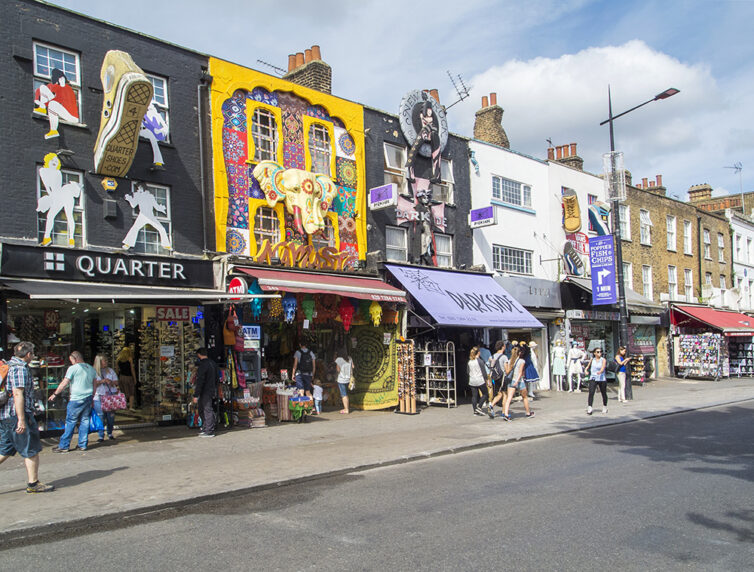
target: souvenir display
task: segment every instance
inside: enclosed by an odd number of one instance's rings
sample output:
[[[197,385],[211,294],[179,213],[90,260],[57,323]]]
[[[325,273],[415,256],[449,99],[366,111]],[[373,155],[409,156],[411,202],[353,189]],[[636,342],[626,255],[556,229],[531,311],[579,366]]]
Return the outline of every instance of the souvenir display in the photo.
[[[675,336],[675,365],[682,377],[711,377],[716,379],[729,376],[730,370],[727,343],[725,337],[721,334],[707,332],[700,334]]]
[[[751,336],[737,336],[735,337],[730,337],[728,346],[729,348],[730,373],[739,377],[746,376],[746,377],[754,375],[754,344]]]
[[[457,403],[455,361],[455,346],[453,342],[427,341],[423,348],[415,350],[416,392],[416,399],[430,405],[443,405],[449,407],[455,407]]]
[[[397,359],[398,363],[397,371],[399,383],[398,387],[399,407],[396,412],[408,414],[413,414],[417,412],[416,407],[416,386],[414,344],[414,340],[405,340],[407,341],[397,343]]]

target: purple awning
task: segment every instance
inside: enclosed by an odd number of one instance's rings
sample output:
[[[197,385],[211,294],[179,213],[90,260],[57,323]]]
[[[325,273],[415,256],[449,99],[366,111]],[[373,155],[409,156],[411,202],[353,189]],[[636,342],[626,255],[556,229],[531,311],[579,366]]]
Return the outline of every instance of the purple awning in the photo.
[[[524,328],[543,328],[544,326],[490,276],[485,274],[466,273],[415,267],[408,267],[385,264],[386,268],[440,325],[479,327]]]

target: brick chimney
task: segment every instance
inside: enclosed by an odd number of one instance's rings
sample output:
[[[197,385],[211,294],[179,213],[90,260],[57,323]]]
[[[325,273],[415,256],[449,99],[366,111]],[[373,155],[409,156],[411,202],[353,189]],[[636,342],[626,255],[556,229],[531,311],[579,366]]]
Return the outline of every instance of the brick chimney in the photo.
[[[713,188],[709,184],[705,183],[703,184],[695,185],[690,187],[688,191],[689,197],[689,201],[693,204],[697,203],[702,202],[711,198]]]
[[[656,181],[649,181],[648,178],[642,178],[642,183],[637,184],[637,188],[645,190],[657,195],[666,196],[667,189],[662,184],[662,175],[656,175]]]
[[[482,108],[475,113],[474,138],[483,141],[506,148],[510,148],[509,140],[505,131],[502,126],[503,109],[497,103],[496,93],[492,93],[488,96],[482,96]]]
[[[548,148],[548,159],[553,161],[553,155],[555,156],[555,160],[560,163],[571,167],[583,171],[583,159],[577,155],[577,143],[572,143],[568,145],[558,146],[554,148]]]
[[[309,49],[288,56],[288,71],[282,78],[292,82],[324,93],[331,94],[332,80],[332,68],[322,60],[321,55],[320,46],[314,45]]]

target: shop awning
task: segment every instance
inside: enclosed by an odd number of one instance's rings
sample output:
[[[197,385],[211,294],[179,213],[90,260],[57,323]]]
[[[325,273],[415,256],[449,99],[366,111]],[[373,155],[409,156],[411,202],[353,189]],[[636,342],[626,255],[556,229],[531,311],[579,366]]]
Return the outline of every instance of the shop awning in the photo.
[[[732,311],[721,310],[704,306],[695,306],[673,305],[672,311],[707,325],[717,330],[721,330],[725,335],[754,335],[754,317]],[[675,315],[674,322],[678,325],[682,325],[682,317],[679,321],[679,316]]]
[[[79,282],[26,279],[2,279],[2,283],[7,287],[21,292],[33,299],[46,300],[99,300],[115,302],[129,300],[195,300],[208,303],[210,302],[237,299],[249,299],[257,297],[274,297],[269,295],[248,295],[230,294],[224,291],[208,289],[174,288],[123,285],[102,283],[83,283]]]
[[[627,308],[630,314],[659,315],[664,311],[664,307],[626,287],[625,291]],[[580,278],[571,276],[567,276],[564,282],[573,283],[587,292],[592,293],[592,288],[591,279]]]
[[[367,300],[406,303],[406,292],[392,286],[377,278],[334,275],[329,274],[241,267],[236,266],[235,270],[240,271],[256,279],[262,291],[280,291],[302,293],[318,293],[333,294]]]
[[[391,273],[436,321],[440,325],[477,327],[524,328],[543,328],[543,325],[489,275],[469,272],[458,272],[409,266],[386,265]]]

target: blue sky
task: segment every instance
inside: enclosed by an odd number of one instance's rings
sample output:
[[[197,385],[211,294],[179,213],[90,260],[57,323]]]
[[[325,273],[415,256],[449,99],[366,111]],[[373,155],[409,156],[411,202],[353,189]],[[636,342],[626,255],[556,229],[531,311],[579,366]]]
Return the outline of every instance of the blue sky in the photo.
[[[319,43],[324,58],[333,68],[333,94],[396,113],[402,95],[409,90],[437,88],[445,105],[457,99],[445,70],[462,75],[471,88],[471,96],[448,112],[451,130],[470,137],[482,96],[494,91],[505,111],[503,123],[515,150],[537,157],[545,157],[548,137],[557,145],[576,142],[587,171],[601,172],[601,155],[609,149],[608,131],[598,123],[607,117],[607,85],[611,83],[615,114],[637,104],[672,86],[682,91],[667,101],[656,102],[616,121],[616,148],[625,152],[626,165],[636,180],[661,174],[668,193],[686,201],[688,186],[709,182],[719,195],[739,191],[739,177],[724,166],[742,162],[744,191],[754,190],[754,127],[751,119],[754,100],[754,45],[750,28],[754,18],[754,1],[638,1],[536,0],[525,2],[479,0],[418,2],[387,0],[339,1],[280,0],[265,3],[242,0],[131,0],[124,2],[93,0],[56,0],[52,3],[256,69],[269,71],[258,59],[286,68],[288,55]]]

